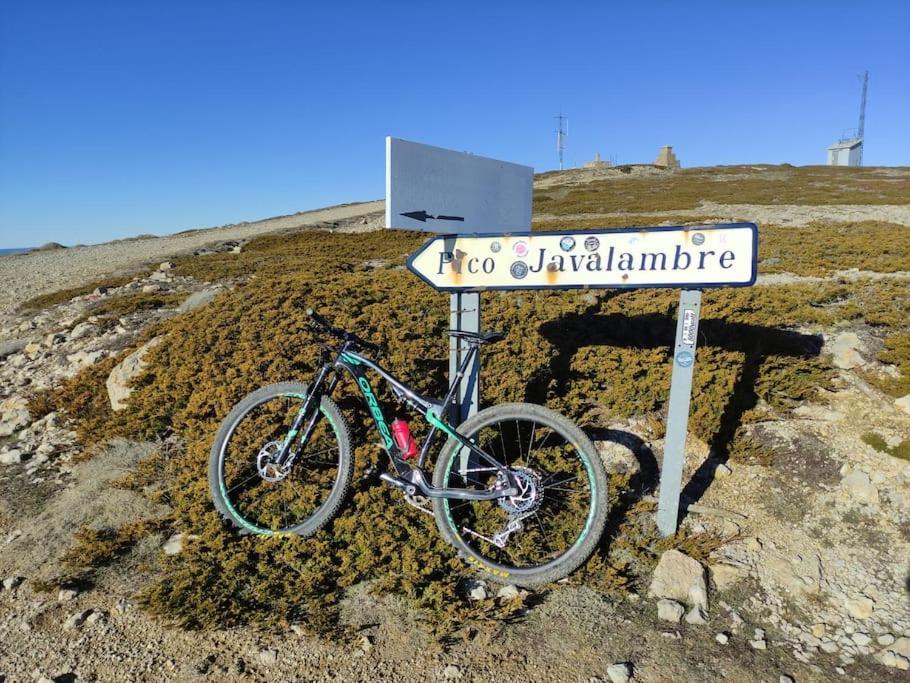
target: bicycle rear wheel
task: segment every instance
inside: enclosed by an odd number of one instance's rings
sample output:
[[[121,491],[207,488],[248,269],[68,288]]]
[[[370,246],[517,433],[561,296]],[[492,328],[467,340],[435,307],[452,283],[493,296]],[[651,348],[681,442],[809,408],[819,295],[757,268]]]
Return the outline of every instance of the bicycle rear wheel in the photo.
[[[307,537],[329,522],[335,515],[343,502],[352,477],[352,461],[348,428],[337,406],[325,396],[320,406],[321,417],[312,435],[289,469],[281,469],[273,460],[279,451],[305,401],[308,389],[306,384],[286,382],[266,386],[248,395],[233,408],[220,427],[210,451],[208,480],[215,505],[219,512],[243,533],[270,535],[292,533]]]
[[[434,513],[441,533],[467,561],[495,580],[529,586],[555,581],[571,573],[591,555],[603,531],[608,505],[606,472],[590,441],[576,425],[552,410],[532,404],[504,404],[483,410],[461,425],[458,431],[512,472],[519,482],[519,495],[495,500],[469,501],[454,499],[434,499]],[[496,469],[475,456],[453,439],[448,440],[434,469],[434,486],[486,490],[498,481]]]

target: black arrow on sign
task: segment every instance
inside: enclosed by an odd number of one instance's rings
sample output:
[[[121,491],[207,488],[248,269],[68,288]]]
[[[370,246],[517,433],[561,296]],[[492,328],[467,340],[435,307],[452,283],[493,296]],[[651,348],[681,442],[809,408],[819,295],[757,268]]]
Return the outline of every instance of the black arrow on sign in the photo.
[[[401,213],[400,215],[423,222],[427,222],[427,219],[436,220],[463,221],[465,217],[441,215],[435,216],[429,214],[424,210],[418,211]]]

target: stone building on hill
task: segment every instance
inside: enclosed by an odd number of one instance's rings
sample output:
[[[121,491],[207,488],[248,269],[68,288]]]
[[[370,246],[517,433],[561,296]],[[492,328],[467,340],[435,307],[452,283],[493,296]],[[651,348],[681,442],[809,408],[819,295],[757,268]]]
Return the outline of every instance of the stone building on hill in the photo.
[[[671,146],[667,145],[662,147],[654,163],[655,166],[666,168],[675,169],[680,168],[680,162],[673,151]]]

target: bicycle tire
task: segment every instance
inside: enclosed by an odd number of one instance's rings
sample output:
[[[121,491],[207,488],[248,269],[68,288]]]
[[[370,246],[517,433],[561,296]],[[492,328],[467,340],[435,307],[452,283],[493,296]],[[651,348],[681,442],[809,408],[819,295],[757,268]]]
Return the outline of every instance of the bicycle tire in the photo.
[[[526,419],[530,418],[560,434],[567,442],[575,447],[588,474],[591,488],[591,506],[580,537],[568,550],[554,560],[539,566],[519,568],[505,564],[484,556],[466,540],[468,536],[459,528],[449,511],[449,500],[441,498],[433,499],[433,509],[438,528],[443,537],[455,547],[461,557],[492,581],[530,587],[559,580],[574,571],[586,561],[594,551],[604,530],[608,511],[608,483],[605,468],[592,443],[579,427],[563,416],[545,407],[532,404],[513,403],[494,406],[481,411],[464,422],[458,429],[459,433],[470,439],[486,427],[501,421]],[[439,488],[447,487],[451,470],[462,448],[458,442],[450,438],[444,446],[434,469],[433,484]]]
[[[311,516],[298,524],[278,530],[262,527],[245,519],[229,500],[223,474],[223,467],[225,452],[235,429],[254,408],[273,398],[287,396],[299,397],[307,395],[308,387],[305,383],[283,382],[265,386],[249,394],[238,402],[223,421],[217,433],[210,451],[208,473],[208,482],[215,506],[220,514],[243,534],[277,535],[293,533],[304,537],[312,535],[335,517],[345,500],[351,483],[353,468],[348,425],[336,404],[327,397],[322,398],[320,409],[329,422],[338,442],[338,473],[331,491],[325,500]]]

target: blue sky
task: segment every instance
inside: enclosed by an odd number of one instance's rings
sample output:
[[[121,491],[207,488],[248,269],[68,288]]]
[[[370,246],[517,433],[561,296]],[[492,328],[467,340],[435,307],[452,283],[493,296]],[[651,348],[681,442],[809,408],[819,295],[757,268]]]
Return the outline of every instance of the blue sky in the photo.
[[[581,164],[598,152],[621,163],[651,162],[662,144],[673,144],[684,166],[761,162],[803,164],[824,163],[825,147],[857,122],[861,71],[870,70],[866,165],[910,165],[910,2],[718,2],[326,3],[258,1],[52,2],[4,0],[0,5],[0,247],[98,242],[147,232],[158,234],[284,214],[334,203],[382,197],[385,134],[551,169],[556,166],[554,115],[561,110],[570,118],[566,163]]]

